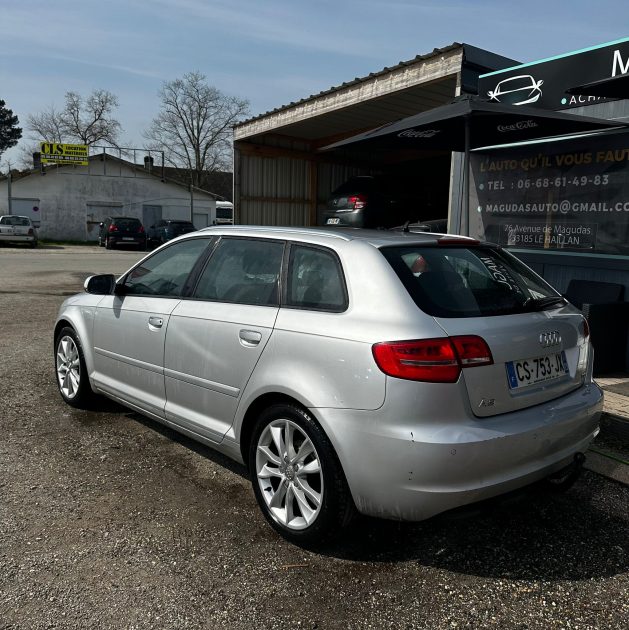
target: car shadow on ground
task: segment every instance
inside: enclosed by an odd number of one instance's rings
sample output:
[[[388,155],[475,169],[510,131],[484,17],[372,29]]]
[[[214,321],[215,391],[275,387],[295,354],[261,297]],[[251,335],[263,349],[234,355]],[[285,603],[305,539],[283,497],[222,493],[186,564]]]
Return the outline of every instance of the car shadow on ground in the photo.
[[[584,472],[572,489],[562,493],[553,492],[538,484],[501,498],[449,512],[420,523],[402,523],[360,517],[351,529],[329,547],[319,550],[327,555],[348,560],[377,562],[416,561],[423,565],[476,576],[524,580],[584,580],[620,574],[629,570],[629,522],[626,508],[629,490],[610,481],[603,481],[592,472]],[[601,489],[605,483],[612,487],[604,490],[618,496],[617,506],[625,506],[623,514],[615,514],[599,508]]]
[[[104,397],[99,397],[96,408],[78,413],[77,420],[84,424],[101,424],[108,414],[123,415],[130,419],[143,425],[148,429],[160,434],[168,440],[175,442],[226,469],[244,479],[249,480],[246,467],[211,448],[157,421],[135,412],[112,400]]]
[[[517,580],[587,580],[622,574],[629,570],[629,489],[585,470],[574,486],[566,492],[553,492],[540,483],[499,498],[451,511],[420,523],[406,523],[356,516],[347,530],[330,543],[304,547],[313,553],[354,562],[387,563],[411,562],[471,576]],[[248,480],[247,468],[214,450],[105,398],[94,413],[81,413],[83,422],[99,422],[103,414],[122,414],[211,461]],[[614,514],[610,505],[623,506],[623,513]]]

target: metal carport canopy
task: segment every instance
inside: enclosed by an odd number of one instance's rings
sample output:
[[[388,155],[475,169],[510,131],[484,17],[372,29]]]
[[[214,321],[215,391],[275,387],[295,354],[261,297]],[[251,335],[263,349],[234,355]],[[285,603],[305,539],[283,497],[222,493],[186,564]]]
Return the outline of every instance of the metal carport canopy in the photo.
[[[363,130],[374,128],[382,124],[428,110],[450,101],[460,90],[465,79],[461,75],[465,60],[468,64],[510,62],[512,61],[465,44],[455,43],[425,55],[419,55],[413,59],[329,89],[240,123],[234,127],[234,140],[254,143],[267,134],[279,135],[307,141],[313,149]]]
[[[517,62],[466,44],[455,43],[393,66],[278,108],[240,123],[234,127],[234,201],[236,222],[258,224],[315,225],[322,200],[339,182],[360,170],[370,170],[375,166],[369,161],[360,161],[319,153],[318,148],[383,124],[437,107],[452,100],[458,93],[476,91],[478,75],[488,70],[508,67]],[[399,162],[403,157],[393,152],[385,161]]]

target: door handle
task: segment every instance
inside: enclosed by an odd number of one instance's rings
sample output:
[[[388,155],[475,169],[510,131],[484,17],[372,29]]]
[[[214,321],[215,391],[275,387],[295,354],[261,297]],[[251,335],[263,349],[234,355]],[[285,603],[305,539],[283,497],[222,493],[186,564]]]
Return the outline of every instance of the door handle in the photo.
[[[150,316],[148,322],[149,320],[149,327],[157,328],[161,328],[163,325],[163,319],[160,317]]]
[[[259,332],[251,330],[241,329],[239,335],[240,341],[242,345],[251,347],[259,344],[262,338],[262,334]]]

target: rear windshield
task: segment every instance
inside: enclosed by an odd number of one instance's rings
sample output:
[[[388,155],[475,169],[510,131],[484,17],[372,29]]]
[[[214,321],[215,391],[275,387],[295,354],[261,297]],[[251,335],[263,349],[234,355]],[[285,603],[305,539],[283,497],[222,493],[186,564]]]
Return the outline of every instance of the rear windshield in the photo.
[[[116,219],[112,222],[121,229],[126,230],[133,230],[137,229],[141,226],[141,222],[137,219],[131,218],[125,218],[123,219]]]
[[[386,247],[380,250],[393,268],[415,302],[424,312],[436,317],[472,317],[501,315],[545,309],[565,303],[562,297],[548,284],[508,252],[490,247],[433,246],[417,245],[418,246]]]
[[[6,225],[19,226],[30,226],[30,221],[27,217],[15,216],[5,216],[0,219],[0,224]]]
[[[332,194],[334,196],[344,195],[362,192],[367,192],[375,190],[382,186],[381,182],[370,177],[366,177],[362,178],[353,178],[336,188]]]
[[[232,217],[233,210],[230,208],[217,208],[216,211],[216,217],[222,219],[231,219]]]
[[[193,228],[194,230],[194,225],[190,222],[186,221],[171,221],[169,222],[170,226],[178,228]]]

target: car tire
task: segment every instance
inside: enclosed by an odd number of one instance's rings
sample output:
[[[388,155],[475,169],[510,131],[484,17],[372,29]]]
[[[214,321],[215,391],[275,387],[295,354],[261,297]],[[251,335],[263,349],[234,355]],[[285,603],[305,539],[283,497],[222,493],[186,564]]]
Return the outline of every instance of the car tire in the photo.
[[[65,402],[71,406],[78,408],[88,408],[95,399],[96,395],[91,388],[85,362],[82,345],[76,332],[70,327],[63,327],[55,339],[55,367],[56,379],[59,391]]]
[[[33,241],[30,243],[30,247],[33,249],[37,248],[38,244],[38,242],[37,241]]]
[[[341,465],[331,443],[323,430],[307,411],[297,406],[286,404],[277,404],[266,409],[260,416],[255,425],[249,449],[249,467],[254,493],[263,514],[272,527],[288,540],[297,543],[305,544],[324,541],[339,533],[350,521],[355,509]]]
[[[105,248],[109,250],[113,249],[113,243],[110,241],[109,237],[105,237]]]

